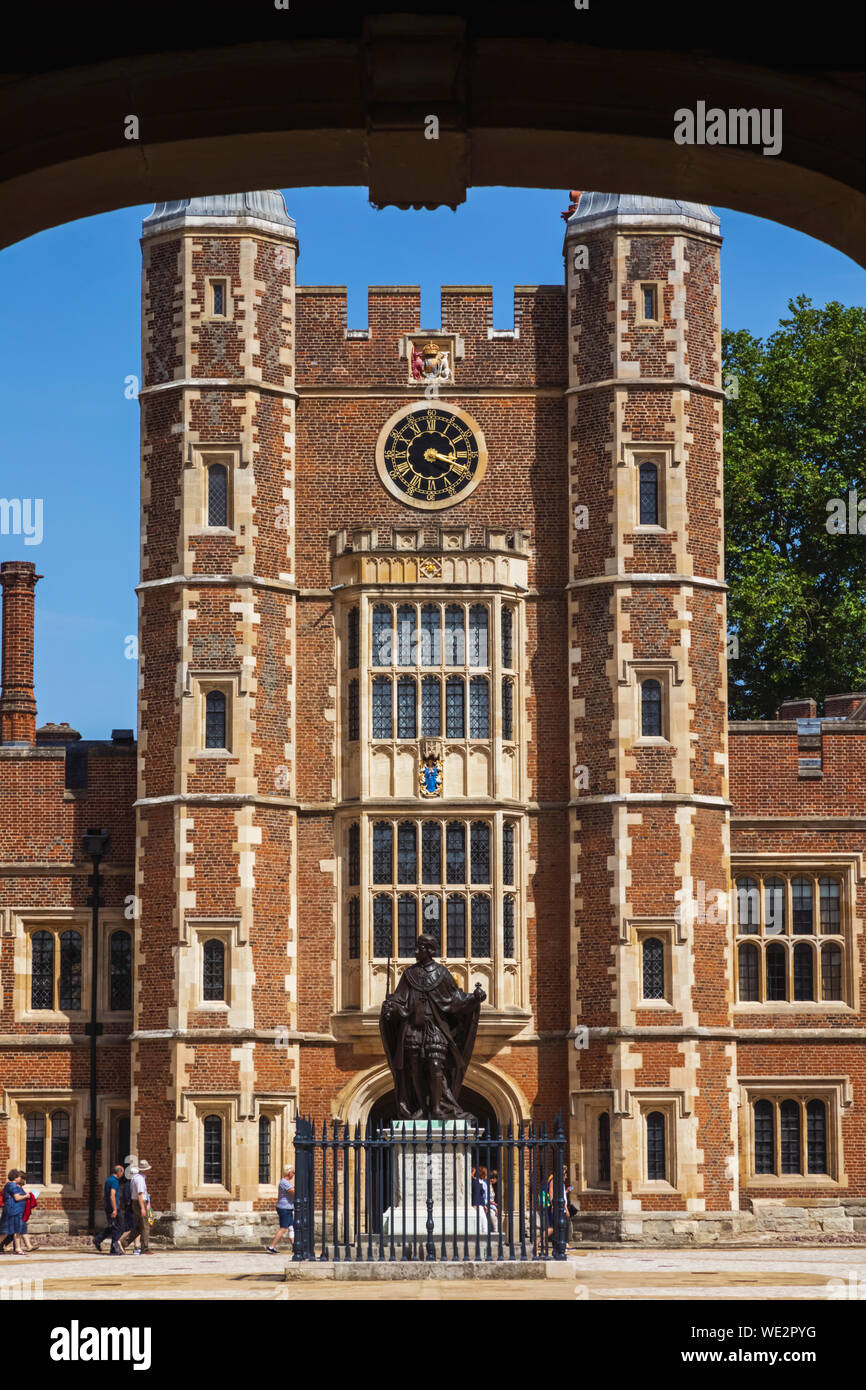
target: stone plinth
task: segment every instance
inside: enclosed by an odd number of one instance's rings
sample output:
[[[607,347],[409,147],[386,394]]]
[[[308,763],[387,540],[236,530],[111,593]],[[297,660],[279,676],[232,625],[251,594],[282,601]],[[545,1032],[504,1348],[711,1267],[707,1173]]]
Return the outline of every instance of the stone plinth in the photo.
[[[431,1121],[428,1148],[428,1121],[398,1121],[391,1126],[393,1173],[392,1205],[383,1213],[384,1235],[421,1243],[431,1236],[435,1241],[445,1236],[474,1237],[477,1231],[487,1234],[486,1212],[471,1205],[472,1146],[481,1132],[477,1126],[465,1121]],[[428,1232],[428,1199],[431,1195],[433,1230]]]

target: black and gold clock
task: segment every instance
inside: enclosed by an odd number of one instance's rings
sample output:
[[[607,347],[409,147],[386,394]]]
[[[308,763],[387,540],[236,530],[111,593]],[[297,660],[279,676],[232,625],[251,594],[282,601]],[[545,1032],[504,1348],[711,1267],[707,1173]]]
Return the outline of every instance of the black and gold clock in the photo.
[[[487,466],[487,448],[481,428],[468,414],[455,406],[418,401],[402,409],[390,418],[381,432],[376,451],[376,468],[386,489],[402,503],[421,509],[430,510],[453,506],[468,497],[482,480]]]

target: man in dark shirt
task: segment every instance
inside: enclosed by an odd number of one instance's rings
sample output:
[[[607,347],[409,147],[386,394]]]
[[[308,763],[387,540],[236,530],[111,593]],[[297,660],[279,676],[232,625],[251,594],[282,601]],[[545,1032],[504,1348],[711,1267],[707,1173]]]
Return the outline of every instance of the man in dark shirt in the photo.
[[[101,1246],[106,1237],[111,1239],[110,1253],[122,1255],[123,1251],[119,1248],[119,1240],[122,1233],[122,1223],[119,1202],[119,1186],[124,1174],[123,1165],[116,1165],[104,1183],[104,1203],[106,1219],[106,1228],[99,1234],[93,1234],[93,1244],[101,1254]]]

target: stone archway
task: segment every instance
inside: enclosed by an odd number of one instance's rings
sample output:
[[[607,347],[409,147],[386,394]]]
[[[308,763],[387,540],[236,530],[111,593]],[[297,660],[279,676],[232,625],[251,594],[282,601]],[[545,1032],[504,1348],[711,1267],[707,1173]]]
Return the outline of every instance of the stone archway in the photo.
[[[510,1123],[515,1131],[521,1122],[528,1122],[531,1117],[531,1107],[517,1083],[489,1063],[470,1062],[465,1079],[465,1089],[481,1098],[495,1118],[501,1134],[506,1134]],[[332,1118],[354,1130],[356,1124],[360,1124],[363,1131],[370,1116],[392,1090],[394,1084],[386,1062],[356,1074],[339,1093],[332,1106]]]

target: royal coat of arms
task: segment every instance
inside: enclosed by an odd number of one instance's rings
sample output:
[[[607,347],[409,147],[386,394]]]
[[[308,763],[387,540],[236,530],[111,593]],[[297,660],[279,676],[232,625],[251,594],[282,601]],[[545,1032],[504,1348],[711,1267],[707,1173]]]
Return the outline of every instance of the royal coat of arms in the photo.
[[[416,381],[447,381],[451,379],[451,365],[447,349],[431,339],[419,346],[415,341],[411,345],[410,364],[412,379]]]
[[[421,796],[426,798],[442,796],[443,788],[443,772],[442,749],[440,744],[433,742],[426,742],[422,747],[419,769],[419,791]]]

